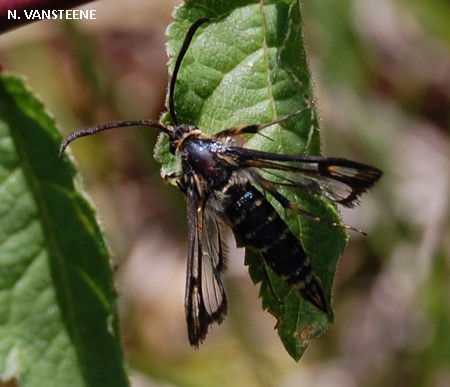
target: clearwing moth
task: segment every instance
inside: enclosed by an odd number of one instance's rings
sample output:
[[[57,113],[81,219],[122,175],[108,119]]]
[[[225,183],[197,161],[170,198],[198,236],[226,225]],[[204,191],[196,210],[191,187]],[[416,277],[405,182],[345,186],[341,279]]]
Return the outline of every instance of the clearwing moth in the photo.
[[[223,227],[228,226],[245,247],[259,254],[263,262],[292,287],[300,296],[325,313],[329,310],[320,281],[316,276],[301,242],[293,233],[261,191],[268,193],[284,208],[317,221],[322,221],[318,217],[302,209],[279,192],[278,187],[286,186],[296,190],[325,196],[337,203],[349,207],[357,203],[359,196],[375,184],[383,174],[380,170],[371,166],[340,158],[300,155],[287,155],[258,151],[235,145],[231,139],[243,134],[257,134],[264,128],[286,121],[307,110],[308,106],[276,121],[225,129],[215,135],[207,135],[194,125],[180,124],[175,110],[174,91],[180,66],[197,29],[210,20],[205,18],[195,21],[188,31],[176,61],[169,89],[168,104],[172,123],[167,125],[151,120],[116,121],[79,130],[66,137],[60,146],[61,153],[75,139],[115,128],[140,125],[151,127],[165,134],[169,138],[170,152],[180,158],[182,166],[175,183],[187,198],[188,246],[185,309],[190,344],[196,347],[204,340],[211,324],[222,322],[227,312],[227,300],[221,276],[226,267],[226,250],[223,240]],[[334,223],[330,223],[335,227],[352,228]],[[273,181],[266,176],[276,176]]]

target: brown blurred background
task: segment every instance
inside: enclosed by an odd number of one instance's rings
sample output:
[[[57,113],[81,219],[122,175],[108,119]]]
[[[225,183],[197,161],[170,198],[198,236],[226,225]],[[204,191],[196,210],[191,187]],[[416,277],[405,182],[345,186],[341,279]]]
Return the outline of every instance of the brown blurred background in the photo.
[[[72,147],[86,184],[99,209],[118,267],[117,275],[124,343],[134,386],[314,386],[323,387],[384,386],[450,386],[450,233],[449,229],[450,163],[450,3],[446,0],[343,0],[335,1],[305,1],[303,6],[307,46],[322,120],[324,153],[374,164],[385,171],[385,176],[373,191],[364,196],[360,208],[342,213],[348,225],[368,231],[368,238],[353,234],[339,265],[334,294],[335,323],[323,337],[314,340],[298,365],[288,357],[273,328],[276,320],[261,310],[257,287],[252,284],[243,263],[243,250],[236,251],[230,238],[231,256],[226,282],[231,310],[225,323],[212,329],[204,345],[197,352],[189,347],[183,310],[186,250],[186,223],[183,197],[175,188],[162,183],[152,151],[156,136],[151,130],[126,129],[80,141]],[[57,119],[63,135],[90,124],[124,118],[157,118],[164,109],[167,75],[164,32],[177,1],[113,0],[90,3],[89,7],[96,10],[97,20],[80,22],[44,21],[0,35],[0,61],[5,69],[23,74]]]

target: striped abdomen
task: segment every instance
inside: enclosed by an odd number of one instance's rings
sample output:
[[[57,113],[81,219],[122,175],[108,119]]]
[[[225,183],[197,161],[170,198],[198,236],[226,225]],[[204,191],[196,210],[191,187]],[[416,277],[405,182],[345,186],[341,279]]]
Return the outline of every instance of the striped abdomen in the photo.
[[[228,198],[224,211],[229,225],[245,246],[261,254],[266,263],[272,268],[274,272],[293,287],[305,299],[323,311],[327,312],[327,304],[319,281],[314,274],[308,258],[298,239],[292,233],[287,225],[281,218],[275,209],[270,203],[258,190],[249,183],[245,185],[236,184],[228,186],[225,193]]]

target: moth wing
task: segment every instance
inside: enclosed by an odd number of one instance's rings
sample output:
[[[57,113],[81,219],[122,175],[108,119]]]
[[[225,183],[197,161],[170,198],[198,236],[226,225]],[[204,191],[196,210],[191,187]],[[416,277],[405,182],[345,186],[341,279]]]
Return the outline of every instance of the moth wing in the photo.
[[[285,155],[259,151],[238,147],[229,147],[228,151],[242,166],[259,169],[265,172],[266,179],[273,178],[270,182],[276,185],[287,186],[297,189],[305,190],[319,194],[323,194],[338,203],[350,207],[358,202],[358,198],[378,181],[382,175],[381,171],[374,167],[364,164],[340,158],[330,158],[317,156]]]
[[[188,254],[185,305],[186,318],[188,327],[188,334],[191,345],[197,346],[205,339],[210,325],[216,322],[222,322],[227,312],[227,300],[220,273],[225,269],[225,260],[226,250],[222,236],[222,226],[208,206],[208,209],[203,198],[199,198],[194,189],[188,189],[187,196],[188,238]]]

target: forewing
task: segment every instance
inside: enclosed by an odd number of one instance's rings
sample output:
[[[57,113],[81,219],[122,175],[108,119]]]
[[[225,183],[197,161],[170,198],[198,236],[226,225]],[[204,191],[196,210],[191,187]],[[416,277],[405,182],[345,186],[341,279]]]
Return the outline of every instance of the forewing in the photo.
[[[265,178],[275,184],[305,190],[326,196],[342,205],[350,207],[357,203],[359,196],[365,192],[377,182],[382,174],[380,170],[371,166],[364,164],[340,158],[330,158],[315,156],[307,156],[285,155],[259,151],[238,147],[229,147],[228,152],[233,155],[242,167],[249,167],[258,168],[266,172]]]
[[[209,210],[205,210],[205,201],[196,194],[194,188],[189,188],[187,193],[188,239],[188,254],[185,307],[190,345],[197,346],[205,339],[210,325],[215,322],[220,323],[226,314],[227,310],[227,301],[220,274],[225,264],[225,248],[223,243],[220,225]]]

